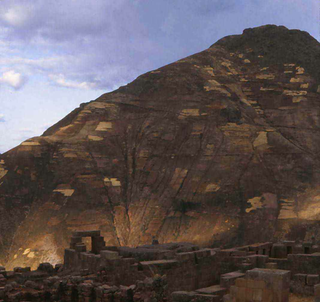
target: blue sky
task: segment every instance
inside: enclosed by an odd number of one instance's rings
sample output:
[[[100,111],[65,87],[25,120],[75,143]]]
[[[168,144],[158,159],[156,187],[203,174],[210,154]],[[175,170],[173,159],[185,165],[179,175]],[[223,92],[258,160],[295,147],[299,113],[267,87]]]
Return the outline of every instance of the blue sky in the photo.
[[[284,25],[288,28],[306,30],[320,41],[320,0],[314,0],[82,0],[0,0],[0,153],[7,151],[28,138],[42,134],[47,127],[57,122],[81,103],[90,101],[101,95],[133,80],[139,75],[205,49],[219,39],[227,35],[242,33],[243,29],[268,24]]]

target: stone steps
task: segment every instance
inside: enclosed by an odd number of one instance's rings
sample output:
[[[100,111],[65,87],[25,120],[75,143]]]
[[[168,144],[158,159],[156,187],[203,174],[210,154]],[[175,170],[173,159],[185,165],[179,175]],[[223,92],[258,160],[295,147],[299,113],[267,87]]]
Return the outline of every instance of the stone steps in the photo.
[[[221,297],[222,297],[227,293],[227,289],[222,287],[219,285],[214,285],[209,287],[198,289],[197,288],[196,292],[202,294],[217,295]]]
[[[176,291],[178,292],[174,292],[171,294],[171,298],[172,302],[189,302],[193,301],[202,302],[219,302],[221,301],[221,297],[217,295],[207,295],[198,293],[193,291],[189,292],[183,291]]]
[[[228,290],[231,286],[235,284],[235,280],[239,278],[242,278],[246,275],[238,271],[235,272],[233,272],[221,275],[220,278],[220,285],[222,288],[226,288]]]

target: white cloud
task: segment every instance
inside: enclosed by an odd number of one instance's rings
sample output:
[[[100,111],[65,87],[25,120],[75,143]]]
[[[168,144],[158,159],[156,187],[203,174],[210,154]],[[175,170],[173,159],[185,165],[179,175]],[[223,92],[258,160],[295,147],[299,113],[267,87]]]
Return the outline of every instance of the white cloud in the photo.
[[[9,7],[8,9],[3,9],[0,13],[0,18],[6,23],[11,26],[20,27],[26,24],[26,23],[32,16],[32,11],[31,6],[16,5],[16,6]]]
[[[0,122],[5,122],[5,118],[4,114],[0,114]]]
[[[60,74],[61,75],[50,75],[49,77],[55,84],[59,86],[68,88],[85,89],[94,89],[96,85],[95,83],[89,82],[80,82],[70,81],[66,80],[64,76]]]
[[[27,80],[27,78],[20,73],[17,72],[13,70],[9,70],[9,71],[3,73],[1,78],[0,79],[0,83],[4,83],[7,84],[16,90],[18,90],[22,88],[26,82]]]
[[[39,0],[28,1],[22,0],[0,0],[0,41],[6,41],[0,44],[0,66],[6,70],[14,70],[31,78],[40,75],[59,86],[71,88],[109,90],[131,81],[140,74],[152,69],[153,59],[148,55],[152,49],[158,52],[162,51],[160,47],[147,38],[148,31],[146,26],[140,20],[137,6],[138,1],[126,0],[97,0],[93,2],[85,0],[70,1],[58,0],[50,2]],[[53,80],[50,76],[51,74],[58,75],[63,73],[63,77],[57,77]],[[155,55],[156,59],[160,55]],[[135,64],[138,59],[139,64]]]

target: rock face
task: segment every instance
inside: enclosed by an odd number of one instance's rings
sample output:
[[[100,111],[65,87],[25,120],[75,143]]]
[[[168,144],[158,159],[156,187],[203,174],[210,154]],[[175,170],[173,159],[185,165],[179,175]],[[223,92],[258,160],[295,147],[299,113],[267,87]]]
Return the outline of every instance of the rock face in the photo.
[[[16,266],[36,267],[39,262],[60,262],[72,231],[100,229],[108,245],[134,245],[150,243],[154,235],[160,242],[189,241],[204,245],[241,244],[278,239],[309,239],[313,236],[320,238],[320,177],[319,173],[320,135],[320,44],[307,33],[275,26],[246,29],[242,35],[226,37],[202,52],[141,76],[131,83],[88,103],[83,104],[39,137],[28,140],[0,157],[0,263],[8,268]]]

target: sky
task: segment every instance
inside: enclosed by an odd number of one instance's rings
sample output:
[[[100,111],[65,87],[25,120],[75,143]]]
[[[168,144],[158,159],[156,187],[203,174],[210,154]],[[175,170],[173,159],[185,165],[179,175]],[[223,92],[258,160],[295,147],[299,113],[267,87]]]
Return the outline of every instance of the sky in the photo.
[[[28,138],[41,135],[47,128],[57,122],[82,103],[94,100],[102,94],[113,90],[132,81],[139,75],[203,50],[207,48],[222,37],[233,34],[241,34],[244,29],[269,24],[283,25],[291,29],[298,29],[306,31],[320,41],[320,0],[0,0],[0,153],[6,152]]]

